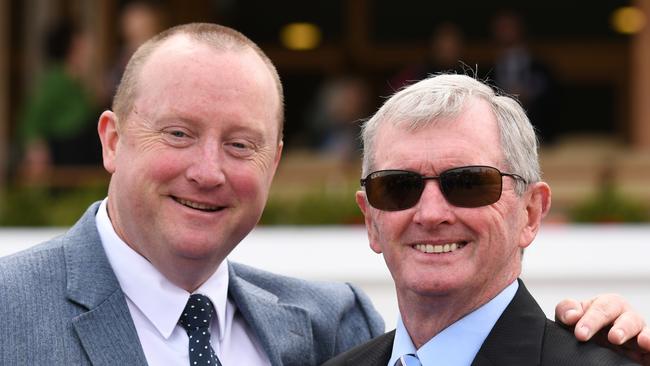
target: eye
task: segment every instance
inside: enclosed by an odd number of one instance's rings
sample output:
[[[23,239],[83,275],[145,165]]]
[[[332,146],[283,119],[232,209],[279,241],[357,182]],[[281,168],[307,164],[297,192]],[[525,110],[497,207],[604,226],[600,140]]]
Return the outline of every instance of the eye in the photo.
[[[171,131],[168,133],[174,137],[181,138],[188,136],[187,135],[185,132],[179,130],[173,130],[175,131]]]
[[[235,142],[231,143],[232,146],[239,149],[245,149],[249,147],[251,147],[242,142]]]
[[[167,128],[161,131],[169,137],[175,139],[182,139],[191,138],[190,134],[186,129],[177,127],[170,127],[172,128]]]
[[[193,142],[194,138],[189,131],[183,128],[175,127],[171,127],[162,130],[161,132],[164,139],[169,145],[177,147],[183,147],[188,146]]]
[[[231,141],[226,143],[225,146],[226,150],[230,152],[233,155],[237,157],[248,157],[252,155],[256,152],[256,145],[250,141],[242,140]]]

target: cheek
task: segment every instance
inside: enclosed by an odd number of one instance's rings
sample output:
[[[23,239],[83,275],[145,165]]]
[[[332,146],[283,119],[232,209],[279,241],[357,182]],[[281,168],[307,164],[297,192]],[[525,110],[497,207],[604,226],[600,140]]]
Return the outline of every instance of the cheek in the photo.
[[[521,202],[517,200],[512,200],[509,205],[504,205],[503,210],[500,211],[500,215],[498,219],[502,226],[503,235],[513,243],[518,243],[520,235],[526,224],[526,212],[525,208],[521,206]]]
[[[251,167],[244,167],[240,166],[235,169],[230,169],[227,175],[228,183],[237,196],[244,202],[249,201],[264,205],[267,197],[270,184],[270,178],[267,177],[267,173],[258,170]]]
[[[505,209],[509,206],[495,206],[493,210],[490,212],[475,218],[474,222],[478,223],[473,226],[474,230],[484,236],[484,239],[491,244],[485,248],[494,254],[498,252],[502,253],[501,255],[505,257],[507,253],[511,252],[517,249],[517,229],[520,225],[521,219],[513,209]]]
[[[404,211],[387,212],[381,211],[376,211],[376,215],[372,221],[373,230],[377,233],[376,237],[377,243],[383,250],[385,254],[391,250],[391,247],[397,245],[406,239],[408,229],[412,221],[412,215],[408,213],[408,209]]]
[[[145,161],[142,167],[143,171],[155,181],[164,181],[169,180],[183,174],[187,167],[187,165],[181,154],[175,153],[177,154],[161,154],[153,156]]]

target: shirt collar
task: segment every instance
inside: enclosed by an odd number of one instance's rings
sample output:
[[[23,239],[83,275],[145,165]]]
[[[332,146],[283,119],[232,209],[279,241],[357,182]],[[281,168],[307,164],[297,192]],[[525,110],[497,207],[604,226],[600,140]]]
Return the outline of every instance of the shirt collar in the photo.
[[[396,332],[395,337],[393,342],[392,353],[391,358],[388,365],[395,365],[397,359],[404,355],[409,354],[415,354],[417,351],[404,325],[403,324],[401,316],[399,316],[397,322]]]
[[[122,290],[127,298],[136,306],[155,327],[166,340],[170,337],[190,296],[188,292],[172,283],[165,277],[145,258],[128,246],[116,233],[108,215],[107,206],[107,199],[103,199],[96,216],[96,223],[104,249]],[[212,276],[195,291],[208,297],[212,302],[216,311],[216,319],[219,331],[218,337],[221,341],[225,333],[226,323],[225,319],[229,276],[227,263],[225,259]]]
[[[388,365],[393,365],[399,357],[405,354],[416,353],[423,366],[434,365],[442,365],[457,366],[470,365],[496,322],[513,298],[518,288],[518,282],[515,280],[490,301],[452,324],[423,345],[420,349],[416,350],[400,316],[398,320],[391,358]]]

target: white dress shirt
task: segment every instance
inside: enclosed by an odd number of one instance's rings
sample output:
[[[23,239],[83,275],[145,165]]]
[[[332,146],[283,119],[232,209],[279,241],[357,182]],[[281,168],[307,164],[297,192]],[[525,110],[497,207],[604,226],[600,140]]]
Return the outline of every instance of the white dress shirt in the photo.
[[[105,252],[122,289],[142,347],[149,365],[189,365],[188,334],[177,322],[191,294],[170,282],[145,258],[136,252],[118,237],[111,223],[107,210],[107,198],[100,206],[96,216],[97,227]],[[210,298],[216,310],[216,315],[210,324],[211,344],[223,366],[240,365],[254,366],[271,365],[269,360],[253,331],[239,313],[235,304],[227,297],[229,276],[227,263],[225,259],[212,276],[194,292],[202,294]]]

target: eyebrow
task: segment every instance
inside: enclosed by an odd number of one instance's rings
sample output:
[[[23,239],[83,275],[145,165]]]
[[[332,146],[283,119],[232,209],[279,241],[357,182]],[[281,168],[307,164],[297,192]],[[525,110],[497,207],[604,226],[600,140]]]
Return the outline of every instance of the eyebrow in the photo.
[[[203,118],[191,114],[186,112],[178,113],[173,111],[169,111],[162,114],[157,118],[149,118],[138,112],[137,108],[134,106],[133,112],[140,118],[154,125],[157,125],[162,122],[169,121],[178,121],[192,125],[198,125]],[[253,138],[259,141],[264,141],[264,133],[261,129],[253,128],[248,124],[237,122],[233,122],[225,131],[226,133],[237,132],[243,132],[252,135]]]

